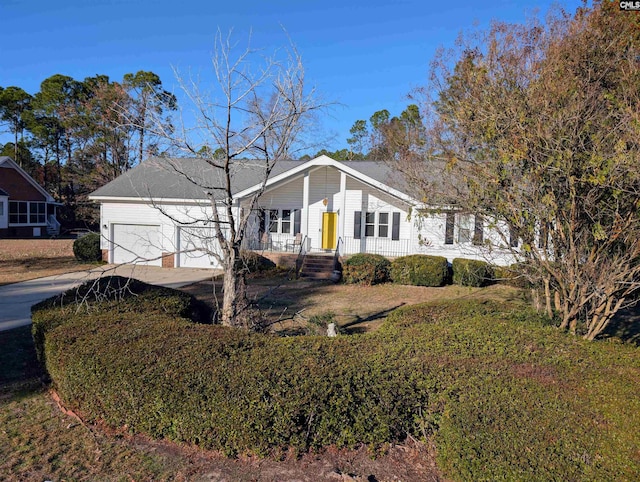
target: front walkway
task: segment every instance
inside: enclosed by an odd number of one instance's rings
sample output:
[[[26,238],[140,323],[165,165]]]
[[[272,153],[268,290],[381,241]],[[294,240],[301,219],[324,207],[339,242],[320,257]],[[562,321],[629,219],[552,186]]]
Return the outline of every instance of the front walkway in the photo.
[[[81,271],[47,277],[0,286],[0,331],[31,324],[31,306],[47,298],[63,292],[86,281],[103,276],[116,275],[135,278],[150,284],[173,288],[177,288],[208,279],[222,271],[218,270],[187,268],[165,268],[145,266],[125,265],[105,265],[86,271]]]

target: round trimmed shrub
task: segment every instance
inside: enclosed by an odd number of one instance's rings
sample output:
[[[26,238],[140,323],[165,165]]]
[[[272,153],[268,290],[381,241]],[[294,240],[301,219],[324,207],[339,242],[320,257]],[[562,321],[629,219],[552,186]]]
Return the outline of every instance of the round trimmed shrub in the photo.
[[[448,276],[448,262],[445,257],[424,255],[417,254],[397,258],[391,262],[390,276],[392,281],[397,284],[421,286],[437,287],[445,284]]]
[[[94,262],[101,261],[102,257],[100,246],[100,235],[97,233],[89,233],[75,240],[73,244],[73,250],[75,258],[80,261],[87,262]]]
[[[375,284],[387,282],[389,279],[389,273],[391,264],[389,260],[381,255],[361,253],[349,257],[343,264],[343,272],[342,274],[344,282],[348,284],[360,284],[370,286]]]
[[[489,264],[483,261],[458,258],[455,258],[452,263],[453,275],[453,283],[464,286],[479,287],[487,285],[493,278]]]

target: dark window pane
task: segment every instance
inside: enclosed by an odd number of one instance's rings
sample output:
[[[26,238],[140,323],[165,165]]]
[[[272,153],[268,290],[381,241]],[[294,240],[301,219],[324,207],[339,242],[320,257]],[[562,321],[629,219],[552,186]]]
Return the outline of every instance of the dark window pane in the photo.
[[[373,225],[366,225],[365,230],[365,235],[366,237],[370,237],[374,236],[374,230],[375,226]]]
[[[273,233],[277,233],[278,231],[278,211],[276,210],[270,210],[269,213],[269,232]]]
[[[518,237],[517,233],[513,227],[511,227],[510,230],[510,246],[513,247],[518,247],[519,243]]]
[[[378,236],[381,237],[388,237],[388,225],[379,225],[379,232]]]

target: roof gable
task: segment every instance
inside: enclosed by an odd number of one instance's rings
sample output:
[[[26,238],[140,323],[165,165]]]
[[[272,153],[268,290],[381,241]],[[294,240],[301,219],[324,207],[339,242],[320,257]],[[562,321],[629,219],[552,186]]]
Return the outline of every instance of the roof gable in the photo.
[[[25,171],[15,162],[9,156],[0,156],[0,168],[11,169],[19,175],[22,180],[42,196],[44,201],[52,203],[55,202],[52,196],[41,186]],[[0,188],[11,197],[11,191],[8,186],[0,185]]]

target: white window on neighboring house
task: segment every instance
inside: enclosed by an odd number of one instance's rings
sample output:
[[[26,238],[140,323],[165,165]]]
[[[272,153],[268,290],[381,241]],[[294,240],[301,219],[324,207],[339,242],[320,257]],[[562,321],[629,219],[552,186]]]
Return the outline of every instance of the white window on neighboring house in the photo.
[[[4,216],[4,202],[0,202],[0,216]]]

